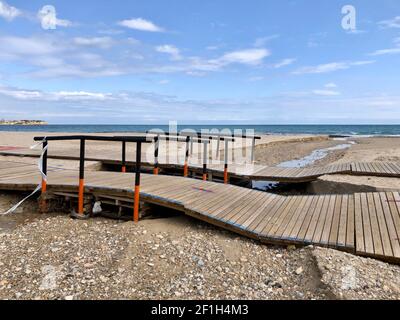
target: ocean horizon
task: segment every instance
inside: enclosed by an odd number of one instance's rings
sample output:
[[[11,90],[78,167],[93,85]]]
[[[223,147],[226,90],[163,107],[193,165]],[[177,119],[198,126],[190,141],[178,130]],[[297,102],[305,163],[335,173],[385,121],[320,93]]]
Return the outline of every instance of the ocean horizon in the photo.
[[[196,131],[217,129],[218,130],[228,129],[233,132],[236,130],[254,130],[256,134],[272,134],[276,135],[305,134],[341,135],[348,136],[400,136],[400,125],[246,125],[198,125],[182,124],[178,126],[178,131],[186,129],[191,129]],[[60,124],[50,124],[48,125],[34,125],[30,126],[16,125],[4,125],[0,126],[0,131],[5,132],[50,132],[54,133],[58,132],[75,133],[101,133],[144,132],[154,129],[160,129],[166,132],[169,130],[169,126],[156,124],[152,125],[118,125],[112,124],[108,125],[82,124],[76,125],[68,124],[64,125]]]

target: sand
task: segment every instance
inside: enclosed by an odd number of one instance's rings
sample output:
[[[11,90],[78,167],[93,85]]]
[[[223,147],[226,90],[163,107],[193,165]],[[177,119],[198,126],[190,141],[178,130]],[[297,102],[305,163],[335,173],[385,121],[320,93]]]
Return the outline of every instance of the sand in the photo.
[[[17,214],[0,218],[0,234],[2,238],[0,271],[0,299],[124,299],[236,299],[240,298],[271,299],[400,299],[400,267],[334,250],[310,247],[297,249],[264,245],[184,216],[164,218],[167,211],[163,209],[158,213],[165,219],[145,220],[138,225],[97,218],[85,222],[72,220],[65,215],[36,215],[37,205],[35,199],[30,199],[19,208]],[[331,147],[344,142],[321,136],[265,136],[256,150],[256,163],[275,165],[285,161],[302,158],[316,149]],[[348,149],[333,152],[311,166],[356,161],[400,161],[400,138],[364,138],[353,140],[357,143]],[[309,185],[303,192],[330,193],[348,193],[360,191],[389,190],[400,190],[400,179],[390,178],[335,175],[323,177]],[[33,136],[41,133],[10,133],[0,132],[0,146],[30,146]],[[17,193],[1,192],[0,197],[0,210],[5,211],[22,196]],[[42,289],[50,267],[55,273],[55,287]],[[119,147],[91,142],[87,147],[94,152],[105,148],[119,151]],[[75,168],[78,162],[50,159],[51,163]],[[74,143],[53,143],[51,147],[70,150],[77,147]],[[36,163],[36,158],[0,157],[2,159]],[[343,283],[348,274],[355,276],[355,282]],[[94,171],[97,163],[87,163]]]
[[[374,137],[372,138],[365,138],[351,139],[357,143],[349,149],[331,155],[332,163],[339,163],[354,162],[358,161],[363,162],[386,161],[400,161],[400,138],[394,137]],[[387,191],[400,190],[400,178],[363,176],[336,175],[328,175],[320,178],[321,188],[316,190],[327,192],[329,191],[329,184],[333,190],[337,190],[337,186],[341,187],[341,193],[350,192],[371,191]],[[313,185],[317,186],[318,182]]]

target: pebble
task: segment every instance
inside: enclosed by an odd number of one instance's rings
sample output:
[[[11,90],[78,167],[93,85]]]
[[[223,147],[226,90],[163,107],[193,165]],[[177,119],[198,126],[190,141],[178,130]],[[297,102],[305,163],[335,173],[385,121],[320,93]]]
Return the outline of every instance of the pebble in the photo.
[[[302,274],[303,273],[303,269],[304,268],[300,267],[296,269],[295,273],[298,275]]]
[[[299,250],[279,248],[262,244],[242,237],[232,238],[231,234],[204,224],[186,222],[178,227],[186,229],[184,233],[176,233],[170,230],[170,221],[161,229],[160,222],[156,220],[158,231],[163,230],[162,234],[150,228],[151,220],[146,221],[148,230],[143,230],[143,224],[103,222],[101,218],[87,220],[87,228],[81,228],[80,222],[72,220],[65,216],[53,216],[48,221],[38,220],[18,228],[6,235],[1,235],[0,248],[1,261],[0,266],[0,299],[60,299],[71,300],[78,299],[171,299],[183,297],[189,299],[305,299],[310,300],[331,298],[374,299],[400,299],[400,267],[365,258],[358,257],[330,249],[319,248]],[[44,277],[52,290],[38,291]],[[53,270],[43,275],[42,266],[54,266]],[[42,243],[47,243],[58,250],[54,253]],[[341,289],[344,280],[349,283],[346,290]],[[321,289],[320,283],[326,284],[326,289]],[[306,281],[311,274],[313,281]],[[328,271],[323,265],[330,265]],[[314,277],[318,277],[316,286]]]

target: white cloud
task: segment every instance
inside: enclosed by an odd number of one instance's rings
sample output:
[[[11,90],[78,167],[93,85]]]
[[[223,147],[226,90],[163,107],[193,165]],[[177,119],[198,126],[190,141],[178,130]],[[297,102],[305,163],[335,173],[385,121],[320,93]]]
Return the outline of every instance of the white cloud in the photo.
[[[11,21],[17,17],[21,15],[21,11],[14,7],[9,5],[5,2],[4,1],[0,1],[0,17],[2,17],[8,21]]]
[[[1,87],[0,85],[0,94],[11,97],[15,99],[24,100],[31,100],[41,98],[43,97],[43,94],[39,91],[29,90],[15,89],[17,88]]]
[[[81,37],[77,37],[73,39],[73,42],[78,45],[83,46],[98,47],[104,49],[110,48],[113,44],[113,42],[112,38],[108,37],[97,37],[89,38]]]
[[[162,45],[156,47],[156,51],[161,53],[165,53],[170,55],[172,60],[181,60],[182,58],[181,53],[180,55],[180,50],[176,47],[172,45]]]
[[[256,76],[248,78],[248,81],[251,82],[256,82],[261,81],[265,79],[265,77],[261,76]]]
[[[45,92],[37,90],[31,90],[9,87],[0,86],[0,94],[6,96],[11,97],[17,100],[27,100],[58,101],[83,101],[94,100],[101,101],[113,99],[112,94],[108,93],[89,92],[83,91],[69,91],[49,92]]]
[[[324,87],[329,88],[337,88],[337,85],[334,83],[328,83],[324,85]]]
[[[51,97],[58,98],[68,100],[99,100],[103,101],[104,100],[109,99],[113,96],[109,93],[98,93],[82,91],[59,91],[61,92],[57,92],[51,93],[48,95]]]
[[[154,32],[164,32],[165,30],[152,22],[148,20],[146,20],[142,18],[132,18],[134,19],[129,19],[117,22],[121,26],[123,26],[132,29],[143,31]]]
[[[40,20],[42,28],[46,30],[55,29],[59,26],[62,27],[68,27],[72,25],[72,22],[68,21],[69,20],[58,19],[57,16],[56,8],[54,6],[50,5],[46,5],[39,10],[37,14],[39,20]]]
[[[340,95],[340,92],[331,90],[313,90],[313,94],[321,96],[336,96]]]
[[[368,60],[366,61],[344,62],[334,62],[325,64],[321,64],[316,66],[309,66],[303,67],[293,72],[293,74],[316,74],[327,73],[336,71],[341,70],[345,70],[350,68],[353,66],[358,66],[371,64],[375,62],[375,61]]]
[[[245,49],[247,50],[242,50],[230,52],[225,54],[219,59],[221,62],[230,64],[231,63],[237,63],[251,65],[256,65],[261,63],[265,57],[269,56],[270,52],[266,49]]]
[[[357,35],[366,33],[368,31],[357,29],[352,30],[354,29],[350,30],[348,30],[347,33],[350,34]]]
[[[381,21],[378,24],[383,28],[400,28],[400,16],[397,16],[392,19]]]
[[[288,59],[284,59],[281,61],[273,65],[273,68],[277,68],[276,69],[286,66],[293,64],[296,60],[297,59],[289,58]]]
[[[371,56],[387,55],[394,54],[400,54],[400,47],[396,47],[398,48],[384,49],[380,50],[376,50],[376,51],[369,54]]]
[[[0,56],[7,56],[11,58],[18,56],[43,55],[48,54],[52,54],[61,50],[61,46],[55,42],[55,39],[51,39],[47,37],[24,37],[7,36],[3,37],[0,37]]]
[[[257,47],[263,47],[270,41],[276,39],[280,37],[280,35],[276,34],[274,35],[263,37],[257,38],[254,43],[254,46]]]

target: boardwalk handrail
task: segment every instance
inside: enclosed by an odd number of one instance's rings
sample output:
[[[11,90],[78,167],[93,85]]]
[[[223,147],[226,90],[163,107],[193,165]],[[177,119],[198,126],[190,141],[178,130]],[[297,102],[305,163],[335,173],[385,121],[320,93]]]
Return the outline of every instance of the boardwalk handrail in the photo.
[[[154,174],[158,174],[159,170],[158,166],[159,166],[158,160],[159,152],[159,140],[171,140],[186,141],[185,155],[184,166],[183,173],[184,171],[184,177],[187,177],[189,172],[189,157],[192,153],[193,149],[193,143],[203,143],[203,169],[202,176],[203,180],[207,180],[208,172],[207,165],[207,157],[208,151],[207,144],[211,144],[212,136],[206,136],[206,138],[193,135],[187,135],[179,136],[178,134],[166,133],[168,134],[152,132],[149,131],[146,133],[154,135],[155,146],[154,157]],[[228,160],[229,142],[235,142],[235,139],[231,137],[218,137],[217,156],[219,155],[219,142],[224,140],[224,155],[224,183],[228,184],[229,180],[228,171]]]
[[[34,137],[34,141],[43,141],[43,148],[42,171],[44,175],[47,175],[48,145],[48,141],[71,141],[73,140],[80,141],[79,172],[78,208],[78,218],[84,217],[84,179],[85,173],[84,169],[85,161],[85,149],[86,141],[109,141],[122,142],[122,151],[121,172],[126,173],[126,143],[136,143],[135,185],[134,200],[134,221],[138,223],[139,217],[139,205],[140,183],[141,161],[141,151],[143,143],[148,143],[155,142],[155,155],[154,174],[158,174],[158,160],[159,140],[176,140],[186,142],[185,164],[184,169],[184,177],[188,176],[189,141],[193,141],[204,145],[203,165],[203,180],[207,180],[207,146],[210,142],[209,139],[196,138],[192,139],[188,137],[157,136],[153,137],[145,136],[104,136],[82,135],[69,135],[63,136]],[[45,194],[47,190],[47,182],[42,178],[42,194]],[[45,206],[44,202],[41,206]],[[224,179],[227,181],[227,177]]]
[[[34,137],[34,141],[43,141],[43,149],[42,170],[44,175],[47,176],[47,165],[48,141],[61,141],[76,140],[80,141],[79,174],[78,206],[78,213],[77,217],[81,218],[85,217],[84,210],[84,182],[85,146],[85,141],[109,141],[122,142],[122,172],[126,171],[125,163],[126,151],[126,143],[129,142],[136,143],[136,160],[135,177],[134,200],[134,206],[133,221],[138,222],[139,218],[140,186],[141,158],[141,152],[142,144],[153,142],[148,137],[140,136],[103,136],[81,135],[72,135],[68,136],[60,136],[38,137]],[[42,178],[42,195],[47,191],[47,184],[44,178]]]
[[[207,133],[192,131],[188,131],[182,130],[184,131],[174,133],[168,132],[164,132],[159,134],[159,135],[170,136],[196,137],[203,138],[205,137],[210,138],[219,138],[220,140],[224,140],[228,138],[235,139],[233,138],[253,139],[260,140],[261,136],[242,134],[241,135],[233,133],[234,134],[220,133]],[[153,134],[157,135],[159,133],[149,130],[145,133],[148,134]]]
[[[146,134],[153,134],[167,136],[177,136],[190,137],[191,139],[195,137],[200,138],[207,138],[210,140],[217,139],[216,157],[219,157],[220,141],[225,141],[229,139],[231,142],[235,142],[235,138],[250,139],[252,144],[251,149],[251,162],[254,163],[255,158],[255,154],[256,140],[261,140],[261,136],[259,136],[252,134],[234,134],[236,133],[228,134],[223,132],[217,133],[208,133],[195,131],[189,129],[183,130],[179,132],[163,132],[158,133],[151,130],[146,131]],[[193,146],[191,143],[191,149],[190,153],[191,155],[193,150]]]

